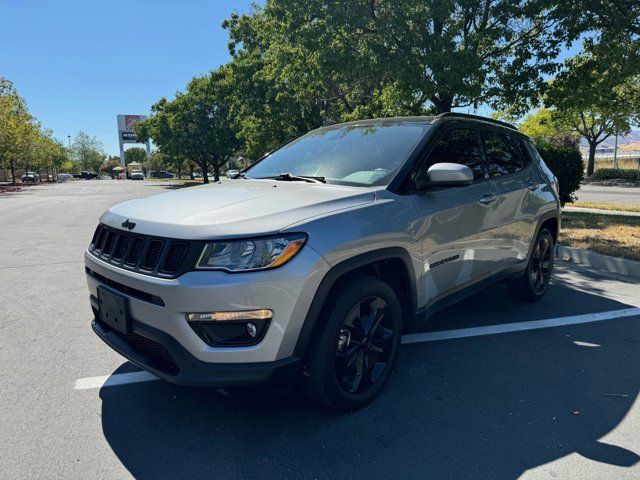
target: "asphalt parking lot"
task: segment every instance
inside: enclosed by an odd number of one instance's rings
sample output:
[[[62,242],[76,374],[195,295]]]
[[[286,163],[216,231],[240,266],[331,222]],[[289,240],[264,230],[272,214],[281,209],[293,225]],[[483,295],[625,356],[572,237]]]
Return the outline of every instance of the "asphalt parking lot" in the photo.
[[[119,201],[167,191],[174,185],[154,182],[79,181],[56,185],[40,185],[0,197],[0,477],[7,478],[309,478],[636,479],[640,478],[640,287],[636,280],[595,272],[565,264],[559,265],[549,293],[538,305],[523,305],[510,300],[503,285],[496,285],[439,314],[407,335],[396,371],[382,396],[370,407],[347,416],[328,413],[298,393],[287,397],[179,387],[149,379],[145,375],[121,376],[137,369],[103,344],[90,329],[91,315],[81,259],[102,211]]]
[[[576,194],[580,202],[602,203],[609,204],[633,206],[640,206],[640,187],[628,187],[608,186],[606,187],[594,185],[582,185]]]

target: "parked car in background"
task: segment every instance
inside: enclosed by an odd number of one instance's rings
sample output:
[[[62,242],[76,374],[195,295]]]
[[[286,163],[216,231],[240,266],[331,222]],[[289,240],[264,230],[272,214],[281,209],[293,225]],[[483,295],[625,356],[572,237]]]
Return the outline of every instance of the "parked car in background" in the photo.
[[[133,180],[143,180],[146,178],[145,177],[144,173],[140,170],[134,170],[130,172],[130,179]]]
[[[202,174],[198,172],[193,172],[191,175],[191,179],[200,179],[202,178]]]
[[[73,176],[72,174],[64,173],[59,173],[57,177],[57,181],[59,182],[63,182],[69,180],[73,178]]]
[[[82,179],[89,180],[99,178],[98,174],[94,172],[84,171],[81,172],[77,174],[73,174],[73,177],[78,179]]]
[[[149,171],[149,178],[156,178],[163,179],[174,178],[173,174],[166,171]]]
[[[357,121],[318,128],[277,149],[247,169],[241,179],[215,186],[205,185],[126,202],[112,207],[103,215],[84,258],[96,335],[135,364],[172,383],[224,387],[251,385],[285,387],[299,383],[312,398],[338,411],[362,408],[380,393],[394,368],[402,334],[411,325],[492,283],[505,282],[512,297],[532,303],[544,297],[553,272],[554,250],[561,222],[557,180],[542,160],[532,141],[511,125],[483,117],[448,112],[434,117],[405,117]],[[456,357],[439,360],[452,365]]]
[[[22,175],[21,179],[23,183],[36,183],[40,181],[40,176],[37,172],[33,172],[29,171]]]
[[[232,178],[239,174],[239,170],[232,169],[227,171],[227,177],[231,179]]]

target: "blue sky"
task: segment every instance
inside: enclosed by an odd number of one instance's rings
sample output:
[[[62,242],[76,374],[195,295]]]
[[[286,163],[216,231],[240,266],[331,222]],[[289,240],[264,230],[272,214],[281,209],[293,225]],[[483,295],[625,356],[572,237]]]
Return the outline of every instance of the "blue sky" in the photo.
[[[79,130],[95,136],[103,143],[107,154],[118,154],[116,114],[148,114],[152,104],[162,97],[172,97],[176,91],[183,89],[192,77],[203,74],[228,61],[230,57],[227,50],[228,34],[220,25],[232,12],[247,13],[251,11],[251,0],[187,0],[183,1],[101,0],[68,1],[0,0],[0,17],[2,21],[0,32],[0,75],[12,80],[33,114],[60,139],[67,143],[67,135],[74,137]],[[562,56],[574,54],[580,49],[578,44]],[[482,107],[476,113],[489,115],[490,109]]]
[[[81,130],[97,137],[103,143],[107,154],[118,154],[116,114],[147,114],[153,103],[163,96],[171,97],[193,77],[205,73],[229,60],[227,46],[228,34],[220,25],[232,12],[249,13],[251,1],[177,1],[105,0],[63,1],[0,0],[0,17],[2,21],[0,32],[0,75],[12,80],[33,114],[60,139],[67,143],[67,135],[73,136]]]

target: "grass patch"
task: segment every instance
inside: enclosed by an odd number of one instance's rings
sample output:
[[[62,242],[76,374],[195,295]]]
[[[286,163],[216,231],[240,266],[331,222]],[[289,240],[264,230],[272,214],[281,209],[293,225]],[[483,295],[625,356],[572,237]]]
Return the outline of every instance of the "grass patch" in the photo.
[[[602,254],[615,256],[635,260],[640,260],[640,217],[629,217],[583,212],[563,212],[559,243],[565,246],[591,250]]]
[[[638,169],[639,165],[638,160],[629,158],[618,158],[618,164],[619,168],[624,169]],[[611,158],[601,159],[596,158],[594,164],[596,168],[613,168],[613,158],[611,155]]]
[[[585,202],[576,202],[566,206],[573,206],[577,207],[586,208],[606,210],[612,210],[634,212],[640,212],[640,206],[634,206],[614,204],[599,203]]]

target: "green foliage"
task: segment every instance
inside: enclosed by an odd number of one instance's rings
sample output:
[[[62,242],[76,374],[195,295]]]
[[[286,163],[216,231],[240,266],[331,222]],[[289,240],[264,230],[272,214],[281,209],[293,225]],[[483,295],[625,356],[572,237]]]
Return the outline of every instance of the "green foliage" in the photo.
[[[545,163],[557,178],[560,190],[559,194],[561,203],[564,204],[573,201],[572,195],[579,187],[584,175],[584,164],[579,150],[576,145],[570,146],[559,146],[548,144],[545,144],[536,146]]]
[[[537,143],[541,145],[548,144],[560,146],[564,145],[567,146],[576,145],[579,140],[578,135],[572,130],[570,126],[560,120],[553,110],[541,108],[526,117],[519,126],[519,130],[531,138]]]
[[[114,168],[121,165],[121,162],[119,156],[109,156],[104,163],[100,166],[99,173],[112,176],[114,172],[113,169]]]
[[[634,181],[640,181],[640,170],[630,169],[620,169],[606,168],[596,169],[592,178],[600,180],[618,179],[622,179]]]
[[[605,57],[583,53],[569,59],[566,63],[566,69],[552,82],[544,102],[555,107],[554,117],[559,122],[570,126],[573,131],[585,138],[589,145],[589,157],[587,167],[587,177],[594,173],[596,147],[613,134],[628,134],[633,124],[640,122],[640,75],[627,76],[627,66],[618,64],[606,64]]]
[[[68,152],[60,142],[52,137],[51,132],[43,128],[29,112],[24,101],[19,95],[12,82],[0,76],[0,166],[11,169],[14,184],[17,174],[16,169],[29,170],[45,170],[50,173],[58,169],[69,159]]]
[[[132,147],[124,151],[126,164],[131,164],[129,163],[136,162],[142,164],[144,164],[147,159],[146,149],[139,147]]]
[[[152,107],[152,115],[145,121],[136,125],[136,132],[141,141],[151,138],[163,153],[170,157],[193,160],[202,170],[204,183],[208,183],[208,168],[213,167],[215,181],[219,179],[220,168],[239,146],[230,114],[229,91],[230,79],[225,68],[204,77],[195,78],[188,84],[186,93],[178,93],[174,99],[170,101],[163,98]]]
[[[263,7],[258,7],[249,15],[234,15],[222,25],[231,33],[230,51],[234,59],[228,66],[232,79],[232,110],[239,136],[246,144],[246,156],[254,159],[289,139],[323,124],[375,116],[410,115],[445,112],[457,107],[488,103],[494,105],[509,105],[520,112],[536,98],[544,85],[543,78],[555,70],[554,59],[567,36],[557,30],[556,4],[543,1],[497,0],[488,2],[403,0],[392,2],[361,0],[334,2],[323,0],[267,0]]]
[[[81,131],[76,136],[72,145],[71,150],[78,169],[90,171],[98,172],[105,159],[105,156],[101,142],[95,137],[93,137]]]

